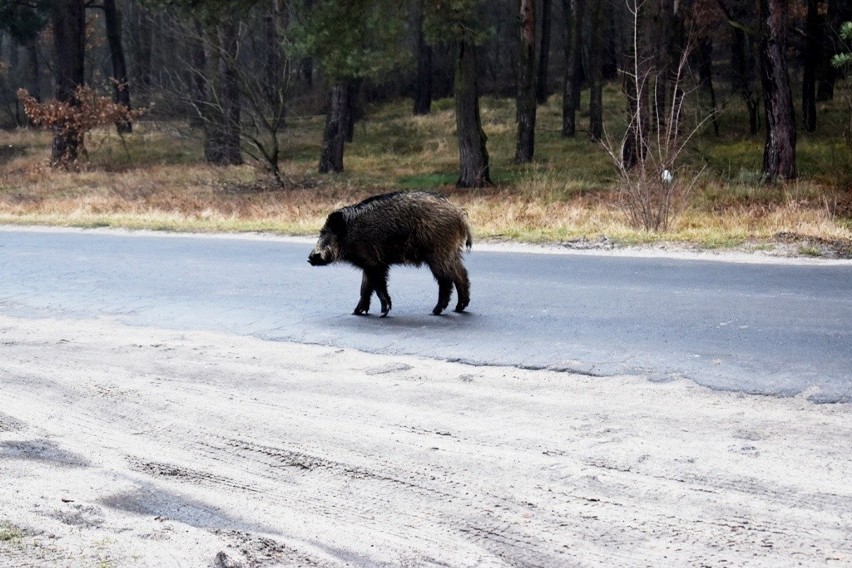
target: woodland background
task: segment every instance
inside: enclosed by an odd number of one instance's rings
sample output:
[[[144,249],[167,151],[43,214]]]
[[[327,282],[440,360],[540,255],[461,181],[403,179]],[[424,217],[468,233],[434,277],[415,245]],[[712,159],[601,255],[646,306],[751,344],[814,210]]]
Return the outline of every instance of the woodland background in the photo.
[[[852,2],[841,0],[502,0],[237,0],[0,0],[0,124],[4,129],[0,163],[0,213],[6,222],[62,222],[196,228],[270,229],[296,233],[313,230],[328,207],[375,191],[399,187],[438,188],[464,203],[484,235],[553,240],[588,239],[643,240],[650,233],[708,244],[771,238],[833,242],[846,251],[852,229],[852,105],[845,65],[850,49],[843,25],[852,18]],[[172,166],[196,173],[179,181]]]

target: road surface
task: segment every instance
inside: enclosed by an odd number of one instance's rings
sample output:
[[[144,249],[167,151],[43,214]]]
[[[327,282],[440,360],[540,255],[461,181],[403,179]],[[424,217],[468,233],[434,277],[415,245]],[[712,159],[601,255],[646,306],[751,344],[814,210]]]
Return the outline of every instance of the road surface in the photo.
[[[597,376],[636,374],[658,381],[684,377],[711,388],[787,396],[807,392],[815,402],[849,402],[852,392],[852,262],[818,263],[751,263],[711,260],[476,251],[466,257],[474,291],[468,314],[433,317],[429,313],[437,297],[437,287],[426,269],[392,268],[389,288],[395,304],[388,319],[351,317],[358,294],[361,273],[346,266],[310,267],[306,261],[310,243],[277,239],[117,234],[101,232],[33,231],[0,230],[0,308],[9,313],[27,316],[119,317],[125,324],[219,331],[276,340],[349,347],[375,353],[417,355],[470,363],[553,369]]]

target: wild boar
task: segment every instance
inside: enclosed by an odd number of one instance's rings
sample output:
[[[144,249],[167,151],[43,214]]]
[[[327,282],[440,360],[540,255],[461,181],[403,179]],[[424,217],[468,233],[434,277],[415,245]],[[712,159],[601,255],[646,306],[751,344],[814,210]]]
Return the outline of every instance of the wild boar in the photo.
[[[314,267],[341,261],[345,261],[363,270],[360,299],[354,310],[355,316],[368,314],[373,291],[381,301],[381,316],[385,317],[393,306],[387,288],[389,266],[396,264],[419,266],[428,265],[439,286],[438,302],[431,313],[438,315],[448,306],[454,284],[458,295],[455,311],[461,312],[468,306],[470,299],[470,282],[461,257],[464,246],[469,250],[472,245],[472,236],[465,212],[441,196],[426,192],[396,192],[370,197],[360,202],[334,211],[327,218],[315,247],[307,260]]]

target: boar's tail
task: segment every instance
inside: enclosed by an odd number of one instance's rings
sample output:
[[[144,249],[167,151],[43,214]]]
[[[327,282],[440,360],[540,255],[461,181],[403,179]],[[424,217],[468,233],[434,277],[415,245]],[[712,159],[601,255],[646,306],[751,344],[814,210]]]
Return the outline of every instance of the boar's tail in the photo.
[[[466,238],[465,243],[466,250],[470,251],[473,243],[473,238],[471,229],[469,224],[467,221],[467,215],[465,211],[464,225],[465,235]]]

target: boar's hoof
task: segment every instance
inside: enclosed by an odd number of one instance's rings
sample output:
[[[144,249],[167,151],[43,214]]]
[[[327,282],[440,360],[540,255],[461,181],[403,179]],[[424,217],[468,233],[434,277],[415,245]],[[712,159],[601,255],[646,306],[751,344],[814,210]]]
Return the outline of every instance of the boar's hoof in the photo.
[[[469,300],[464,300],[466,301],[459,301],[454,310],[454,311],[459,313],[463,312],[468,305],[469,304]]]
[[[432,314],[437,316],[442,314],[444,307],[439,304],[440,305],[436,305],[432,311]]]
[[[369,311],[369,305],[365,306],[359,303],[355,308],[353,312],[352,311],[353,315],[367,315]]]

